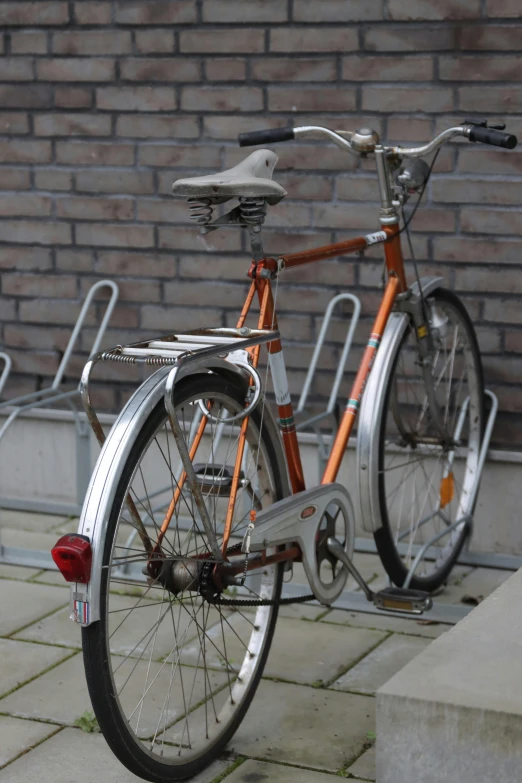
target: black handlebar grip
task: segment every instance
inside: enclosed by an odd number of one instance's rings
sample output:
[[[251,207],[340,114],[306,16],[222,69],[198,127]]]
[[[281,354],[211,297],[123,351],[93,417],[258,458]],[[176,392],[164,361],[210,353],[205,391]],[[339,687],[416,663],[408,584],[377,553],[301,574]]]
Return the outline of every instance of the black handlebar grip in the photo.
[[[252,146],[286,141],[295,139],[293,127],[291,127],[268,129],[239,134],[238,139],[240,147]]]
[[[470,129],[469,138],[471,142],[482,142],[482,143],[510,149],[514,149],[516,146],[518,141],[515,135],[494,129],[480,126],[475,126]]]

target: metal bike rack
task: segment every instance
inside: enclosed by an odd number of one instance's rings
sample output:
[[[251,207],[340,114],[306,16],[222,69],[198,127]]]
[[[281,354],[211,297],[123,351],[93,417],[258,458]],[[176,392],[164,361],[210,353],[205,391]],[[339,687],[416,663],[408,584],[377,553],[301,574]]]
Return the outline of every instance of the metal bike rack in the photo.
[[[11,359],[8,354],[0,351],[0,358],[4,363],[4,367],[0,376],[0,395],[1,395],[11,369],[12,363]]]
[[[474,506],[477,496],[498,409],[498,399],[494,393],[486,388],[485,393],[491,400],[491,407],[488,417],[481,445],[477,467],[477,474],[468,499],[468,511],[458,520],[422,545],[413,545],[411,553],[415,556],[404,584],[405,588],[409,587],[412,578],[420,561],[426,556],[436,558],[436,552],[430,553],[430,547],[443,537],[449,534],[464,522],[472,523],[473,517],[471,510]],[[462,565],[510,570],[518,570],[522,565],[522,557],[519,556],[492,552],[488,553],[470,551],[471,534],[467,539],[457,562]],[[362,538],[356,538],[355,545],[355,552],[373,554],[378,553],[373,540]],[[461,409],[456,430],[460,433],[463,425],[469,402],[467,397]],[[400,554],[407,555],[407,545],[399,542],[398,550]]]
[[[104,287],[110,289],[111,295],[93,343],[92,352],[97,352],[99,348],[119,295],[118,285],[111,280],[102,280],[92,286],[85,299],[62,359],[52,383],[50,387],[0,403],[0,412],[4,410],[8,411],[8,415],[0,430],[0,441],[17,418],[36,408],[41,408],[60,401],[65,401],[73,413],[76,427],[77,485],[77,503],[65,503],[4,497],[0,497],[0,508],[70,515],[76,515],[80,513],[91,472],[90,449],[90,429],[84,415],[80,413],[74,401],[81,396],[79,387],[71,391],[62,391],[61,386],[70,358],[83,327],[86,316],[95,295]],[[0,543],[0,562],[7,562],[10,547],[3,547]],[[11,363],[8,356],[0,381],[0,392]]]
[[[317,341],[296,410],[297,415],[305,413],[306,404],[319,359],[334,311],[338,304],[343,301],[351,301],[353,305],[353,310],[334,381],[331,390],[329,399],[325,410],[311,417],[300,420],[296,427],[296,431],[301,431],[307,427],[312,427],[318,439],[318,470],[320,478],[324,470],[329,454],[329,450],[324,435],[319,425],[326,418],[333,417],[340,387],[345,370],[355,331],[361,311],[361,305],[358,297],[350,293],[341,293],[334,297],[327,306]],[[332,432],[335,428],[336,422],[334,421]]]
[[[486,388],[485,393],[491,400],[491,409],[488,416],[479,454],[476,476],[469,495],[466,513],[458,520],[420,546],[416,554],[403,586],[408,588],[420,562],[425,555],[429,555],[430,547],[445,536],[451,533],[461,525],[467,523],[472,524],[474,507],[480,484],[481,478],[498,409],[498,399],[494,393]],[[455,430],[455,440],[459,439],[466,416],[469,404],[469,396],[463,402]],[[452,450],[449,460],[450,469],[453,462],[454,452]],[[465,548],[469,549],[470,534],[467,538]]]

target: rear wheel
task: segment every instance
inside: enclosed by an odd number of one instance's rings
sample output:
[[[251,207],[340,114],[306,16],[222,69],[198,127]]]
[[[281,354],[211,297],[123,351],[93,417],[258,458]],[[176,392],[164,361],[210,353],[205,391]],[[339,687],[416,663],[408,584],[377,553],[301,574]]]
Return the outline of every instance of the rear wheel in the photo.
[[[446,431],[441,433],[430,410],[414,326],[411,321],[398,347],[388,382],[384,392],[378,462],[379,503],[382,525],[374,534],[378,552],[389,576],[396,585],[402,586],[419,551],[426,542],[432,542],[418,563],[410,587],[433,592],[446,579],[460,552],[469,530],[469,496],[476,477],[483,426],[483,406],[484,390],[481,360],[473,325],[460,299],[449,290],[438,288],[431,294],[426,303],[433,347],[430,359],[434,390]]]
[[[183,487],[161,547],[168,559],[169,577],[144,578],[148,557],[134,524],[125,498],[131,497],[154,545],[158,540],[159,529],[182,476],[181,463],[162,401],[151,413],[134,444],[118,484],[105,541],[101,586],[101,620],[82,630],[85,667],[92,704],[104,736],[116,756],[133,773],[153,782],[181,780],[201,772],[221,751],[239,725],[253,697],[265,665],[277,617],[277,606],[258,606],[256,611],[241,611],[205,600],[203,580],[212,580],[211,548],[187,483]],[[177,414],[188,448],[193,444],[203,416],[208,413],[206,428],[193,459],[205,503],[218,543],[222,543],[232,475],[239,439],[239,425],[225,422],[245,409],[245,389],[215,374],[188,377],[176,390]],[[249,510],[265,508],[284,495],[286,469],[279,445],[272,442],[260,405],[249,418],[239,489],[234,510],[229,548],[240,542],[249,521]],[[279,563],[250,572],[246,582],[251,598],[279,599],[282,582],[282,567]],[[237,588],[226,589],[229,598]]]

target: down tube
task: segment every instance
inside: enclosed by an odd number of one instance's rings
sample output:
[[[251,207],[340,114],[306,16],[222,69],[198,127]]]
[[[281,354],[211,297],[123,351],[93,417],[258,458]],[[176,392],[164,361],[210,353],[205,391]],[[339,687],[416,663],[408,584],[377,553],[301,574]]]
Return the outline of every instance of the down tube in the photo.
[[[389,278],[384,293],[368,342],[359,367],[341,423],[339,427],[321,483],[326,484],[335,482],[359,408],[365,386],[373,364],[376,352],[378,348],[400,284],[398,277],[394,276]]]

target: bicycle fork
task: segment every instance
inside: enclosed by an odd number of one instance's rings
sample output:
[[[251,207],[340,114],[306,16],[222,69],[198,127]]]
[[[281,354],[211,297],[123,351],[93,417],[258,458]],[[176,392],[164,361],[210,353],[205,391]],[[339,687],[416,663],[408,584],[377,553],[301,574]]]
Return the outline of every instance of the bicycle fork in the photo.
[[[432,369],[435,350],[433,331],[434,327],[427,311],[428,305],[421,292],[417,296],[410,291],[398,296],[396,302],[398,311],[407,313],[412,319],[415,331],[415,337],[419,355],[419,361],[424,382],[426,397],[423,414],[424,416],[429,411],[435,426],[441,437],[449,446],[453,445],[453,438],[449,435],[439,403],[436,396],[435,380]],[[398,420],[396,424],[403,435],[400,423]]]

